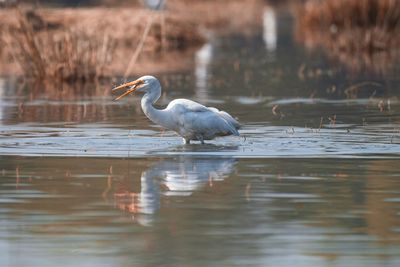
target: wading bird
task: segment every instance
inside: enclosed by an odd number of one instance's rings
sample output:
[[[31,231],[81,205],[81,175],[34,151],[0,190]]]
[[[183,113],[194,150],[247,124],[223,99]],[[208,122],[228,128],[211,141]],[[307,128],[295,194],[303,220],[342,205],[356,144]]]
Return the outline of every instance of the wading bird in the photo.
[[[239,136],[238,130],[241,126],[232,116],[225,112],[212,107],[207,107],[193,101],[186,99],[176,99],[170,102],[165,109],[157,109],[152,105],[161,97],[161,86],[158,80],[152,76],[144,76],[136,80],[123,84],[113,89],[114,91],[128,87],[126,91],[114,100],[117,100],[136,91],[144,93],[141,102],[142,109],[146,116],[153,122],[176,132],[183,137],[185,143],[189,144],[191,140],[200,141],[203,145],[205,140],[210,140],[216,137],[232,135]]]

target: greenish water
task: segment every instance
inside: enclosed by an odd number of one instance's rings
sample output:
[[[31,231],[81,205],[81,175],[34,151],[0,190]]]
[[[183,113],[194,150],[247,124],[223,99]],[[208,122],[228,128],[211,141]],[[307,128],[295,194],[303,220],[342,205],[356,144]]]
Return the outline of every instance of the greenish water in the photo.
[[[115,103],[108,91],[90,94],[62,93],[52,96],[19,88],[12,79],[0,79],[0,266],[294,266],[400,266],[400,126],[399,78],[397,72],[381,74],[368,72],[356,73],[333,61],[320,51],[308,52],[292,38],[291,19],[284,13],[277,13],[277,41],[266,33],[250,37],[240,35],[214,39],[201,48],[195,56],[193,68],[182,72],[158,75],[164,87],[165,94],[160,101],[160,106],[166,105],[171,99],[183,97],[225,110],[238,117],[243,126],[240,137],[221,138],[204,145],[184,145],[178,136],[151,123],[141,112],[138,95]]]

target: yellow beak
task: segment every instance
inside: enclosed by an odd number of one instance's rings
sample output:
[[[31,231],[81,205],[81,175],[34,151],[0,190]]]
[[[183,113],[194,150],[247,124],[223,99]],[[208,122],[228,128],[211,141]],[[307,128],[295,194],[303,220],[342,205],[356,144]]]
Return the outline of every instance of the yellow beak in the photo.
[[[127,87],[131,87],[129,89],[121,95],[114,99],[117,100],[118,100],[132,93],[138,89],[144,82],[144,81],[139,79],[137,80],[123,84],[112,89],[113,92],[117,90],[122,89]]]

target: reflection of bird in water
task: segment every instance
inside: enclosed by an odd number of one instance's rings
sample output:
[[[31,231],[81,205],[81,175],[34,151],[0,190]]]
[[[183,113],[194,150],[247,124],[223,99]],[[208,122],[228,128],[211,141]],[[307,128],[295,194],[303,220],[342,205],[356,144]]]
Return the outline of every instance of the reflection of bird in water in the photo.
[[[193,101],[185,99],[178,99],[171,101],[165,109],[156,109],[153,105],[161,95],[161,86],[158,80],[152,76],[144,76],[134,81],[126,83],[113,89],[113,91],[127,87],[127,91],[115,99],[117,100],[127,95],[136,91],[145,93],[141,101],[142,109],[146,116],[153,122],[176,132],[184,138],[185,143],[189,144],[191,140],[197,140],[204,144],[204,140],[211,140],[218,136],[239,135],[238,129],[241,128],[239,124],[232,116],[225,112],[212,107],[207,107]]]
[[[234,163],[237,161],[233,158],[215,158],[211,159],[205,158],[183,157],[182,155],[179,160],[169,159],[157,163],[142,173],[140,181],[141,183],[141,189],[140,193],[130,193],[128,192],[116,194],[116,200],[119,208],[127,211],[135,215],[135,219],[139,221],[142,225],[147,225],[151,223],[153,216],[160,207],[160,199],[161,195],[170,196],[188,196],[208,183],[217,181],[221,181],[234,171]]]
[[[207,183],[211,183],[214,181],[222,181],[226,176],[232,172],[232,168],[236,159],[230,158],[217,158],[211,159],[203,158],[181,157],[179,161],[167,160],[160,163],[151,168],[150,173],[153,176],[160,176],[162,185],[167,189],[167,195],[191,195],[194,190],[198,189]]]

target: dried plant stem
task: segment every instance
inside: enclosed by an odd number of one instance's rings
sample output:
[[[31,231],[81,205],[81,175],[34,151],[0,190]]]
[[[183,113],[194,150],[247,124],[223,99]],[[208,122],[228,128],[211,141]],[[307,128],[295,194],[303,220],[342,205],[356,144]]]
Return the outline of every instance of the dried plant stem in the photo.
[[[154,17],[152,16],[151,15],[147,22],[142,36],[137,47],[136,47],[135,51],[130,60],[128,66],[124,75],[124,78],[127,78],[138,58],[142,50],[146,39],[149,33],[154,20]]]
[[[19,26],[22,31],[22,37],[23,37],[26,44],[26,48],[35,67],[35,68],[32,70],[37,71],[37,76],[41,78],[45,77],[44,63],[40,54],[38,46],[35,40],[32,26],[27,22],[25,18],[22,14],[20,9],[16,9],[17,11],[17,15],[19,23]],[[20,45],[22,46],[24,45],[21,41]]]
[[[166,32],[166,28],[165,15],[164,13],[161,13],[161,44],[162,49],[165,51],[167,46]]]

